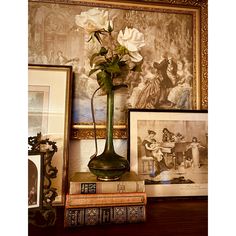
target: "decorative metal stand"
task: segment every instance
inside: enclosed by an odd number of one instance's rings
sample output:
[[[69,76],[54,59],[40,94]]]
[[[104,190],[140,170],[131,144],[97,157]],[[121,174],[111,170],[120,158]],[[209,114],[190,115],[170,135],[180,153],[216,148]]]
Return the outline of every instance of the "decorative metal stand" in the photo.
[[[52,207],[52,204],[58,194],[57,193],[56,188],[51,187],[51,179],[56,178],[58,172],[57,168],[52,166],[51,163],[54,154],[57,150],[56,142],[51,141],[48,139],[43,140],[40,132],[36,135],[38,136],[28,137],[28,155],[36,155],[38,154],[43,155],[43,194],[42,198],[43,198],[42,206],[38,209],[29,209],[28,214],[29,223],[41,227],[51,226],[55,224],[56,218],[56,209]]]

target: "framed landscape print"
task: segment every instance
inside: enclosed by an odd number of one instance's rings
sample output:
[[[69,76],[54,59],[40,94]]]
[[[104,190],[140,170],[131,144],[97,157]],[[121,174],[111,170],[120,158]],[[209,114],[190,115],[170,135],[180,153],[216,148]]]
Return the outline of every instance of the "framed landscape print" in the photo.
[[[45,133],[47,133],[48,122],[48,118],[47,113],[48,115],[49,101],[49,86],[33,86],[29,85],[28,88],[28,114],[29,112],[28,120],[29,126],[28,124],[29,131],[28,131],[31,136],[40,132]]]
[[[28,208],[31,209],[37,209],[42,208],[43,196],[43,158],[41,154],[36,154],[38,155],[28,155]]]
[[[74,78],[72,129],[72,138],[78,138],[82,139],[93,138],[93,126],[90,103],[93,92],[98,88],[95,74],[89,75],[91,69],[89,58],[97,51],[97,47],[81,28],[76,25],[75,20],[76,15],[95,9],[100,9],[107,13],[114,27],[113,35],[115,39],[120,32],[126,28],[136,28],[144,34],[145,45],[141,50],[142,58],[141,71],[128,74],[125,81],[127,88],[118,89],[115,93],[114,130],[114,136],[118,138],[127,138],[127,127],[128,109],[136,108],[141,109],[182,109],[187,110],[208,108],[207,86],[207,1],[166,0],[144,1],[85,1],[36,1],[29,1],[29,63],[34,64],[69,65],[73,66]],[[99,94],[94,98],[94,104],[98,138],[104,138],[105,134],[106,110],[106,96]]]
[[[58,195],[53,203],[56,205],[60,205],[64,204],[65,196],[68,157],[69,145],[70,116],[71,110],[71,94],[72,72],[72,67],[70,66],[35,65],[29,65],[28,70],[28,84],[29,88],[28,93],[28,136],[35,136],[40,133],[41,133],[43,139],[49,139],[56,143],[57,148],[52,163],[58,171],[56,178],[52,180],[52,187],[56,188]]]
[[[130,160],[130,169],[138,174],[145,182],[147,195],[150,197],[197,196],[208,196],[208,115],[207,111],[178,111],[174,110],[170,111],[162,110],[145,110],[135,109],[129,111],[129,132],[128,157]]]

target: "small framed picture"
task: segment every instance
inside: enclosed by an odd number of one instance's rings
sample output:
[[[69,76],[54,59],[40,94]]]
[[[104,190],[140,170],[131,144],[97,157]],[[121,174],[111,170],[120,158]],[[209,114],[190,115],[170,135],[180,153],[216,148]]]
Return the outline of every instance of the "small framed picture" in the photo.
[[[208,112],[204,111],[150,110],[131,109],[128,113],[129,122],[128,137],[128,157],[130,160],[130,169],[138,174],[145,182],[147,195],[150,197],[170,197],[193,196],[208,196]]]
[[[42,135],[42,139],[49,139],[57,143],[58,150],[55,154],[52,163],[58,170],[56,178],[52,182],[52,187],[58,190],[57,191],[58,195],[53,203],[55,205],[64,205],[67,181],[68,158],[69,152],[69,142],[70,120],[71,110],[72,88],[72,68],[71,66],[35,65],[29,64],[28,69],[28,136],[35,136],[40,132]]]
[[[28,208],[31,209],[41,209],[43,205],[43,154],[38,153],[40,154],[29,154],[28,157]]]

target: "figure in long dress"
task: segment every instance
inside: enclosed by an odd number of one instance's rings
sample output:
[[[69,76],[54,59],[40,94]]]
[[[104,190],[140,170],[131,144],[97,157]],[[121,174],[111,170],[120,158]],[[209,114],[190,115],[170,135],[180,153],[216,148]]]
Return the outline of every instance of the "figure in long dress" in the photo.
[[[136,100],[135,108],[145,108],[150,109],[157,108],[158,103],[159,105],[160,89],[160,82],[158,78],[155,73],[155,70],[150,66],[149,66],[143,79],[145,82],[145,86],[142,86],[142,90],[139,93]]]
[[[160,144],[156,142],[155,138],[154,137],[156,133],[155,131],[148,130],[149,135],[147,139],[146,137],[142,143],[144,145],[146,153],[146,156],[153,157],[153,158],[155,162],[155,167],[154,172],[151,172],[150,175],[151,177],[155,177],[161,173],[163,171],[169,170],[165,162],[162,151],[161,152]]]
[[[154,142],[152,141],[156,139],[155,138],[156,132],[152,130],[148,130],[148,136],[145,137],[142,143],[142,144],[145,148],[145,153],[146,157],[153,157],[152,150],[149,149],[149,146]]]
[[[190,149],[192,150],[192,154],[193,166],[195,169],[196,167],[200,168],[200,161],[199,148],[205,148],[205,147],[201,145],[198,141],[196,137],[193,137],[192,139],[192,143],[190,143],[186,150],[186,151]]]
[[[178,67],[177,78],[178,78],[175,87],[172,88],[169,93],[168,98],[167,98],[170,103],[171,101],[171,107],[179,109],[189,109],[191,108],[191,104],[190,100],[192,91],[192,85],[191,87],[193,77],[190,69],[191,65],[188,63],[181,60],[177,62]]]

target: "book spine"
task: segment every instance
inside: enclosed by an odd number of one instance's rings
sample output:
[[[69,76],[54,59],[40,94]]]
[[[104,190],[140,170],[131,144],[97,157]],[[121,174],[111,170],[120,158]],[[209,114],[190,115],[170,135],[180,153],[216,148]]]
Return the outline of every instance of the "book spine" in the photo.
[[[89,194],[67,195],[67,205],[71,207],[87,207],[106,206],[110,206],[135,205],[139,205],[146,204],[147,202],[147,198],[146,193],[120,193],[116,194],[112,193],[113,194]]]
[[[116,224],[129,223],[133,223],[144,222],[146,219],[146,205],[140,205],[138,206],[115,206],[105,207],[83,208],[65,208],[64,227],[75,227],[91,225],[105,224],[109,224],[113,223]]]
[[[83,182],[70,182],[69,194],[88,194],[107,193],[113,193],[132,192],[145,192],[145,185],[143,180],[139,180],[141,181],[133,181],[113,182],[99,182],[95,183]]]

